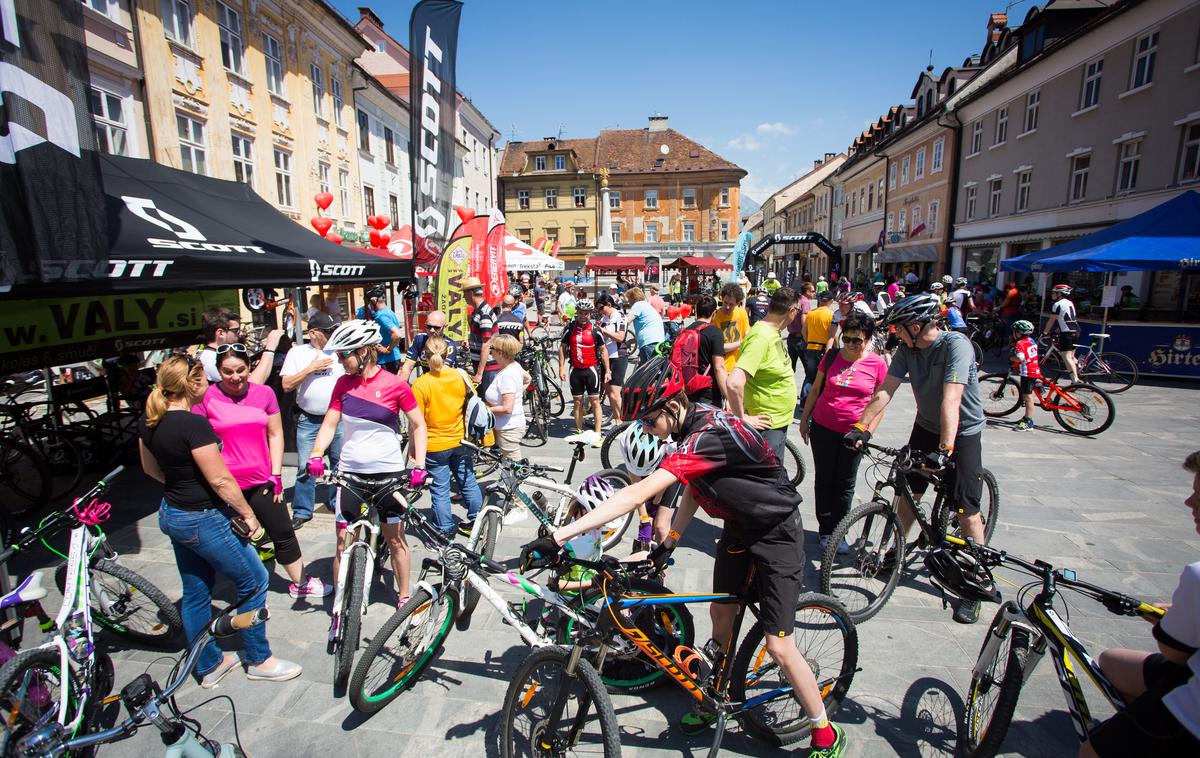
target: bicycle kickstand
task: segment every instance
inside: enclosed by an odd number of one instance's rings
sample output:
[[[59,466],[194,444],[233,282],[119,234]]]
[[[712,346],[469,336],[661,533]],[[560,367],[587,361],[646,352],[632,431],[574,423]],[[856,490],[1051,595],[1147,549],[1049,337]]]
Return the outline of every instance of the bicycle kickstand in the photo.
[[[726,728],[728,716],[726,710],[722,709],[718,711],[715,727],[714,740],[708,754],[708,758],[717,758]]]

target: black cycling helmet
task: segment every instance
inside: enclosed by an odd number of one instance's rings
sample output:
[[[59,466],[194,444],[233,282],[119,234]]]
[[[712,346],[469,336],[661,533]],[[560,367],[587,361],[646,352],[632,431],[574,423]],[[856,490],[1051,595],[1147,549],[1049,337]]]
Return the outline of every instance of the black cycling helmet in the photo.
[[[373,285],[365,290],[364,295],[367,300],[371,300],[379,298],[384,298],[386,295],[386,287],[383,285]]]
[[[888,326],[898,326],[916,323],[923,326],[938,317],[942,310],[942,303],[940,298],[932,293],[920,293],[907,296],[896,302],[888,311],[887,322]]]
[[[682,370],[670,362],[666,357],[656,356],[641,365],[624,383],[621,396],[622,420],[633,421],[643,418],[665,406],[666,402],[684,390],[686,385]]]
[[[965,550],[942,548],[934,548],[925,555],[925,565],[929,571],[931,582],[944,592],[968,601],[1000,602],[1001,594],[997,588],[991,572],[975,558],[973,554]]]

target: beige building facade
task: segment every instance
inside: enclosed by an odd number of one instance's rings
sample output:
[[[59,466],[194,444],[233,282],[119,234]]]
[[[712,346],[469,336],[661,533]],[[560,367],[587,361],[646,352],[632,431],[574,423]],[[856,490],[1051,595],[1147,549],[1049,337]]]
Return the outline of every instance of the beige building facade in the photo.
[[[84,34],[91,85],[89,96],[89,109],[92,115],[99,149],[105,153],[140,158],[150,158],[151,146],[146,129],[146,113],[144,101],[144,78],[134,32],[134,19],[130,0],[89,0],[83,3]]]

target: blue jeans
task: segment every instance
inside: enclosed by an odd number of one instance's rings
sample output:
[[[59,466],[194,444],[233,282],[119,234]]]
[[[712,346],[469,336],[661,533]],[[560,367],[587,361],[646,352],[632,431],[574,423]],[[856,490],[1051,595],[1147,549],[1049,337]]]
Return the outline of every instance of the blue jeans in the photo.
[[[468,519],[474,521],[482,504],[482,495],[473,471],[473,456],[467,448],[460,446],[448,450],[426,453],[426,467],[433,481],[431,495],[435,527],[447,535],[454,530],[455,526],[451,511],[451,473],[462,486],[462,494],[468,509]]]
[[[292,499],[292,513],[295,518],[310,519],[313,514],[316,495],[316,480],[307,474],[306,464],[311,454],[321,423],[300,410],[297,417],[296,442],[298,469]],[[336,470],[340,460],[340,454],[343,442],[342,426],[340,422],[327,452],[330,462],[330,470]],[[332,503],[333,494],[332,486],[326,485],[328,492],[325,502]]]
[[[650,360],[657,354],[657,350],[659,343],[655,342],[642,346],[638,348],[640,358],[643,363]]]
[[[177,508],[162,500],[159,512],[159,529],[170,538],[182,581],[183,592],[181,614],[187,638],[192,640],[207,627],[212,617],[212,590],[218,572],[228,578],[235,586],[239,598],[250,598],[238,608],[242,612],[264,607],[268,580],[267,571],[254,548],[232,532],[228,515],[218,510],[188,511]],[[272,656],[266,633],[266,624],[260,624],[242,632],[242,662],[247,665],[259,665]],[[194,675],[200,678],[212,671],[222,662],[223,655],[215,641],[209,640],[199,656]]]

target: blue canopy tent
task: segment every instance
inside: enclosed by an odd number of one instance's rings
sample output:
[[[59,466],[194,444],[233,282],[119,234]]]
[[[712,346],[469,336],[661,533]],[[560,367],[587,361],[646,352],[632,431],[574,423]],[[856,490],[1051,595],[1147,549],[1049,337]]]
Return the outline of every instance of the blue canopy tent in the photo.
[[[1072,241],[1000,262],[1001,270],[1023,272],[1110,272],[1156,270],[1200,269],[1200,192],[1188,191],[1143,213],[1107,228]]]

